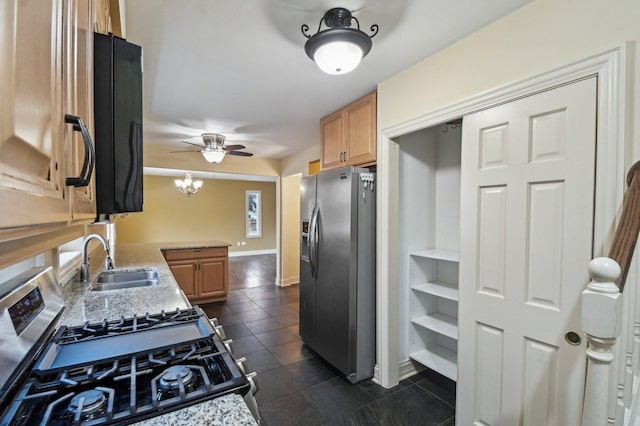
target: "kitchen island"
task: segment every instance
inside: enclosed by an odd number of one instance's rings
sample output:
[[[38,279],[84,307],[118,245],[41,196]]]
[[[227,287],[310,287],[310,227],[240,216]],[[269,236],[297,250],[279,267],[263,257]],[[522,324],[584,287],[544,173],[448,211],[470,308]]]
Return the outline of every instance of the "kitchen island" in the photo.
[[[186,249],[212,247],[228,247],[228,243],[220,241],[159,243],[116,245],[114,259],[115,269],[127,269],[150,268],[158,271],[159,283],[151,286],[101,291],[91,291],[90,286],[97,273],[102,271],[104,254],[100,248],[96,251],[90,269],[91,275],[87,283],[78,282],[74,279],[62,286],[66,308],[60,320],[60,325],[77,325],[89,322],[98,322],[104,319],[112,320],[124,317],[140,316],[148,313],[153,314],[162,311],[172,311],[189,308],[190,303],[178,285],[163,255],[161,250]],[[242,397],[234,393],[174,411],[136,424],[143,425],[193,425],[255,425],[256,423]]]

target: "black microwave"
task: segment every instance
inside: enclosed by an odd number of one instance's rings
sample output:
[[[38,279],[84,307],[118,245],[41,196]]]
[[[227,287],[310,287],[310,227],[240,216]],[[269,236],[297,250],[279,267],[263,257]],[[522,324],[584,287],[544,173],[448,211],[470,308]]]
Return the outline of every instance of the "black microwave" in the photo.
[[[94,33],[94,105],[96,168],[96,199],[98,215],[117,213],[138,212],[143,210],[143,175],[142,90],[142,48],[114,35],[106,35]]]

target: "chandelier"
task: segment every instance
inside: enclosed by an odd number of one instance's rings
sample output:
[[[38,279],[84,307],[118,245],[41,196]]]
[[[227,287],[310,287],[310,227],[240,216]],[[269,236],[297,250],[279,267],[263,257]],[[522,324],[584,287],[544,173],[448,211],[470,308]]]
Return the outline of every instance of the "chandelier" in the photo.
[[[184,179],[175,179],[174,181],[177,190],[184,194],[186,194],[189,198],[193,194],[197,193],[201,190],[203,183],[201,180],[193,180],[191,172],[187,171]]]
[[[360,30],[359,22],[347,8],[332,8],[325,13],[318,26],[318,31],[313,35],[306,34],[310,29],[305,23],[301,27],[302,34],[308,39],[304,46],[308,57],[315,61],[319,68],[323,71],[330,74],[345,74],[356,68],[363,57],[367,55],[373,45],[371,40],[378,32],[378,25],[374,24],[370,28],[372,35],[370,36]],[[356,22],[357,28],[351,28],[352,21]],[[327,28],[321,31],[322,21]]]

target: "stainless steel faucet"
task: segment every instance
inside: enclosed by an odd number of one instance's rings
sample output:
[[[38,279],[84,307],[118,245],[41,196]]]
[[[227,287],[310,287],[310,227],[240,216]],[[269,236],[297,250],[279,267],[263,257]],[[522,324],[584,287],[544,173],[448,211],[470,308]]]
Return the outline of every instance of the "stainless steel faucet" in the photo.
[[[98,234],[90,234],[84,238],[82,246],[82,261],[80,279],[83,282],[87,282],[89,277],[89,265],[87,252],[89,243],[91,239],[97,238],[102,244],[106,253],[105,266],[105,270],[112,270],[114,267],[113,261],[110,256],[109,245],[106,239],[102,235]]]

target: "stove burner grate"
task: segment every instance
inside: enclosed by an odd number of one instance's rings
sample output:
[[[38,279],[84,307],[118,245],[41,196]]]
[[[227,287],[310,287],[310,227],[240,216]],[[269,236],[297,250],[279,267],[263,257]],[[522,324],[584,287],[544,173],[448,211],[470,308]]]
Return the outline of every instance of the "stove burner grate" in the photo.
[[[152,393],[155,397],[154,404],[168,399],[175,398],[181,400],[185,400],[189,394],[196,391],[205,392],[211,389],[211,383],[204,368],[198,365],[175,365],[168,368],[152,379],[151,383],[152,389]]]
[[[166,369],[162,375],[159,380],[159,385],[161,389],[168,390],[174,390],[179,388],[180,381],[186,388],[192,383],[194,379],[194,375],[188,366],[180,365],[176,365]]]
[[[159,344],[142,351],[133,351],[117,356],[107,356],[94,360],[82,359],[59,368],[34,368],[21,386],[14,390],[10,404],[0,417],[0,425],[29,426],[33,424],[50,425],[89,425],[124,424],[158,415],[160,411],[167,412],[232,392],[244,395],[250,390],[250,385],[219,338],[210,327],[207,317],[196,307],[184,312],[150,315],[145,320],[155,324],[153,334],[180,334],[182,338],[175,341],[159,340]],[[146,338],[151,334],[141,328],[141,317],[124,320],[124,337],[136,332],[136,338]],[[68,353],[73,353],[83,347],[77,336],[68,335],[66,344],[57,342],[55,338],[51,341],[63,347],[69,345]],[[99,345],[123,346],[119,337],[106,335]],[[184,331],[186,323],[190,326],[189,330],[201,330],[198,339],[175,332]],[[113,331],[117,324],[108,322],[101,328]],[[44,362],[46,352],[36,360],[36,364]],[[76,326],[71,334],[80,332]],[[189,319],[195,314],[202,314],[194,319]],[[138,331],[127,331],[136,327]]]
[[[95,389],[82,392],[74,396],[71,400],[68,407],[69,411],[75,414],[79,414],[84,417],[90,417],[96,414],[100,414],[106,407],[107,403],[107,398],[104,393]]]

